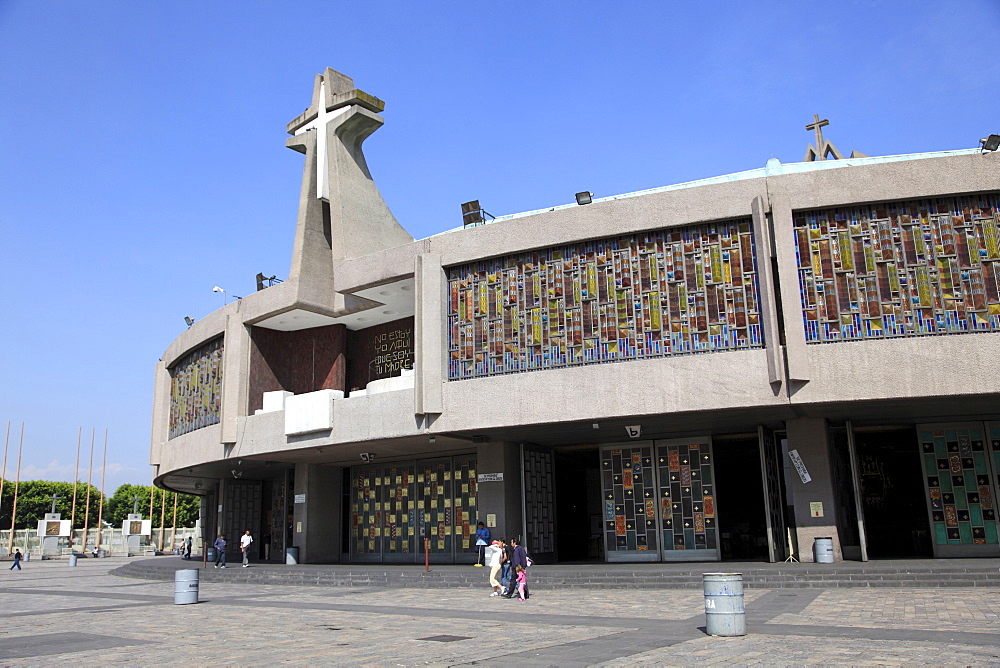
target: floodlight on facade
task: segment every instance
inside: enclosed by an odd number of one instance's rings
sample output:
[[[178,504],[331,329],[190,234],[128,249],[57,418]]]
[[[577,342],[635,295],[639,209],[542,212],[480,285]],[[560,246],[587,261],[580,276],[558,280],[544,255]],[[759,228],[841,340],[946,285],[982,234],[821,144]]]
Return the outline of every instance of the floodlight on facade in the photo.
[[[578,205],[586,205],[592,203],[593,193],[586,191],[576,193],[575,197]]]
[[[187,326],[190,327],[194,324],[195,320],[195,319],[189,316],[184,316],[184,320]]]
[[[990,134],[989,136],[980,140],[983,152],[990,152],[997,151],[1000,146],[1000,135],[996,134]]]

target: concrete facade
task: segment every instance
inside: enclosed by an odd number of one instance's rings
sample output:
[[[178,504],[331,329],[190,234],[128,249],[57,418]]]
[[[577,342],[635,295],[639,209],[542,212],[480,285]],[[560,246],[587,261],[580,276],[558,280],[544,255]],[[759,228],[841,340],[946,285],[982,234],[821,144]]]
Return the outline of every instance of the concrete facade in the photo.
[[[388,210],[365,163],[361,142],[381,125],[381,101],[356,89],[349,78],[328,69],[316,79],[311,109],[290,124],[288,146],[306,155],[289,279],[223,307],[180,334],[156,366],[151,455],[159,486],[206,495],[228,477],[277,481],[279,472],[294,470],[295,503],[290,489],[271,493],[272,528],[308,562],[336,562],[353,558],[344,540],[352,520],[349,483],[369,453],[381,464],[473,456],[479,474],[503,474],[503,479],[470,483],[477,510],[470,524],[495,516],[494,536],[518,536],[547,500],[524,505],[541,483],[524,467],[524,444],[552,450],[556,468],[578,462],[634,444],[625,427],[640,426],[644,443],[675,443],[678,439],[711,440],[716,466],[729,466],[724,442],[742,443],[734,456],[756,450],[759,426],[779,434],[783,485],[767,503],[784,509],[788,526],[740,544],[769,542],[785,555],[789,543],[802,561],[812,560],[813,538],[832,536],[837,560],[860,544],[851,507],[865,508],[850,484],[854,479],[872,508],[887,505],[872,496],[878,467],[861,453],[872,472],[837,463],[849,460],[830,430],[917,430],[920,424],[978,423],[985,434],[1000,417],[1000,362],[994,354],[1000,335],[992,330],[959,335],[912,336],[822,344],[807,343],[793,219],[798,211],[1000,192],[1000,155],[966,151],[782,165],[775,160],[751,172],[501,218],[489,224],[413,241]],[[763,347],[449,380],[449,269],[485,259],[619,235],[735,220],[750,219],[755,243]],[[413,376],[372,380],[363,391],[318,390],[286,399],[283,410],[250,412],[251,332],[256,327],[286,331],[340,324],[357,333],[376,323],[413,316]],[[172,371],[185,355],[220,336],[224,339],[218,422],[169,439]],[[753,529],[724,523],[726,508],[720,503],[718,559]],[[560,478],[549,511],[560,524],[560,509],[581,479]],[[797,450],[813,479],[803,484],[783,453]],[[570,553],[555,526],[553,559]],[[371,535],[381,538],[407,529],[386,524]],[[934,501],[925,501],[925,522],[933,533]],[[321,114],[331,114],[323,132],[313,123]],[[999,546],[970,542],[968,553]],[[822,503],[824,516],[814,517],[810,503]],[[751,493],[752,484],[736,481],[742,492]],[[456,561],[468,557],[451,546]],[[915,524],[914,542],[925,540]]]

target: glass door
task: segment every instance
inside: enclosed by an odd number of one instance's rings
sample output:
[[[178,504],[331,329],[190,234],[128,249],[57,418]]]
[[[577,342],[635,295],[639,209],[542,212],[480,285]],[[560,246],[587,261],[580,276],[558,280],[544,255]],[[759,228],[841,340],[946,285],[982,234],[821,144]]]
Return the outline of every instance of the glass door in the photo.
[[[601,451],[601,469],[604,510],[605,553],[607,561],[658,561],[660,557],[658,535],[658,506],[656,476],[652,458],[653,446],[649,441],[620,447],[604,447]]]

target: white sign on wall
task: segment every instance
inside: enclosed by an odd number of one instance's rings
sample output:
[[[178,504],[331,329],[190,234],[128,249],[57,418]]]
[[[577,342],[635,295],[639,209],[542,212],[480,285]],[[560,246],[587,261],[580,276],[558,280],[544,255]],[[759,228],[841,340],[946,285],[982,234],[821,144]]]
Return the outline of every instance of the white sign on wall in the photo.
[[[305,492],[300,494],[295,494],[294,497],[294,503],[298,504],[301,503],[305,503],[306,501],[306,496]]]
[[[811,482],[811,477],[805,465],[797,451],[798,450],[789,450],[788,453],[789,457],[799,476],[803,484]]]
[[[482,473],[478,474],[477,478],[479,483],[486,482],[490,482],[503,481],[503,472],[499,473]]]

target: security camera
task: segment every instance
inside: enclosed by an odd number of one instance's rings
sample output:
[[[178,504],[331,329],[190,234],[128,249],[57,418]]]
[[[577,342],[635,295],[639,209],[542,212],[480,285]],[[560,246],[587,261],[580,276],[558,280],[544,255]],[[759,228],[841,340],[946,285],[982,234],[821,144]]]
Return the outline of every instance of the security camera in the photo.
[[[237,479],[241,478],[243,474],[241,470],[234,469],[230,471],[232,475],[235,479]]]

